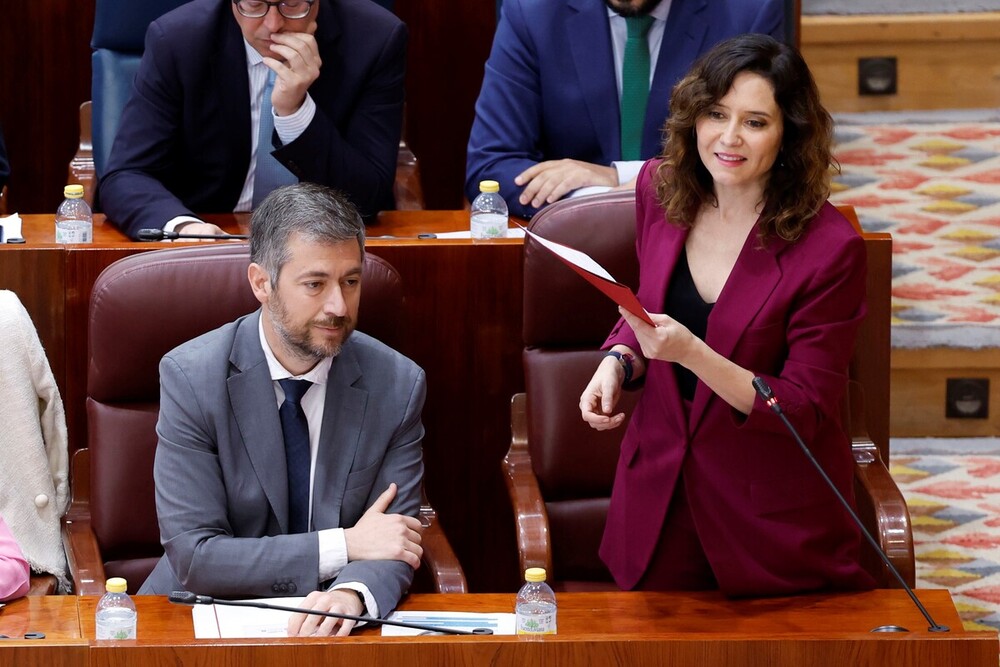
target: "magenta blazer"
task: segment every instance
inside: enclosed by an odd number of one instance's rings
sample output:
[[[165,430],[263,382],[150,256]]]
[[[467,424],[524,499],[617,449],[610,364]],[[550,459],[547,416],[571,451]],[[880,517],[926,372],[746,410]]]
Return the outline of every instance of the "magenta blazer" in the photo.
[[[683,407],[672,363],[653,360],[648,366],[643,393],[625,431],[600,554],[622,589],[633,589],[649,566],[679,474],[683,474],[691,511],[704,549],[722,591],[732,596],[779,595],[818,589],[865,589],[875,584],[859,563],[860,533],[776,415],[757,398],[750,416],[741,415],[699,381],[689,416]],[[848,366],[859,326],[865,314],[866,254],[863,240],[836,208],[827,202],[796,243],[770,237],[763,248],[752,231],[710,316],[705,340],[715,351],[767,380],[794,426],[844,496],[853,500],[853,464],[849,441],[840,424],[839,403],[846,389]],[[668,284],[688,232],[668,222],[656,199],[652,180],[658,161],[646,163],[637,181],[637,252],[640,265],[639,299],[648,312],[663,312]],[[624,344],[641,351],[631,327],[620,320],[604,345]]]

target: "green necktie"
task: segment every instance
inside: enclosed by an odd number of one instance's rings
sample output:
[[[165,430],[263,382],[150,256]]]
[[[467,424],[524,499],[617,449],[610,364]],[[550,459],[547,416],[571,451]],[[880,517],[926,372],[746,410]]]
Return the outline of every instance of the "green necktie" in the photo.
[[[654,20],[651,16],[646,15],[635,17],[624,17],[629,31],[624,52],[622,76],[622,90],[620,106],[621,124],[621,160],[636,160],[641,159],[642,136],[649,90],[650,72],[650,58],[647,35]]]

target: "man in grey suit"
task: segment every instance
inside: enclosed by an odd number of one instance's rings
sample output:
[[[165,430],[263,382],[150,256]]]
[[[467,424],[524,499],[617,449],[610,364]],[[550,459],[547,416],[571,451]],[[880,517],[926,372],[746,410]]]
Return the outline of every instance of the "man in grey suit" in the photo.
[[[154,472],[158,518],[165,553],[139,593],[162,594],[181,589],[219,597],[307,596],[302,607],[355,615],[387,615],[406,591],[422,554],[419,519],[425,378],[418,365],[369,336],[353,331],[358,314],[364,247],[364,227],[357,210],[339,194],[321,186],[303,183],[274,190],[255,211],[251,221],[249,283],[263,308],[174,349],[160,363],[161,398]],[[294,613],[289,623],[289,635],[349,634],[354,622]],[[295,397],[295,380],[311,381],[301,398]]]

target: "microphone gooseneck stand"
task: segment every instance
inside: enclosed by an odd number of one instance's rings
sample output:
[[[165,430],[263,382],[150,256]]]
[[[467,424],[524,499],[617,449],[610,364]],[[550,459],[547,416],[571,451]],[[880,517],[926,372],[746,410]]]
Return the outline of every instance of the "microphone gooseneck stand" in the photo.
[[[200,604],[209,605],[216,604],[228,606],[249,607],[315,615],[363,622],[380,625],[388,625],[421,630],[435,633],[459,635],[492,635],[493,631],[488,628],[476,628],[471,631],[369,617],[335,613],[252,601],[238,601],[222,600],[185,591],[174,591],[168,596],[168,600],[173,603],[191,605]]]
[[[184,239],[223,240],[246,240],[249,236],[242,234],[197,234],[172,231],[168,231],[161,229],[140,229],[137,234],[138,241],[154,241]]]
[[[878,543],[866,528],[860,519],[823,469],[782,410],[771,388],[762,377],[753,377],[752,384],[757,394],[782,421],[802,450],[846,510],[868,542],[875,550],[929,624],[928,632],[950,632],[950,627],[937,624],[906,582]],[[909,632],[906,628],[896,625],[885,625],[874,628],[871,632]]]

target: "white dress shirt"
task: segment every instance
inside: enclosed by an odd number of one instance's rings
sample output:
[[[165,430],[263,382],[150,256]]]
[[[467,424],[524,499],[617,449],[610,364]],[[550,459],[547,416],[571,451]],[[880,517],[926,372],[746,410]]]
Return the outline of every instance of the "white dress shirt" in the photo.
[[[284,402],[284,393],[278,381],[289,378],[308,381],[312,383],[301,399],[300,403],[306,418],[309,430],[310,460],[309,522],[311,527],[314,478],[326,397],[326,387],[333,357],[326,357],[305,374],[295,376],[284,368],[274,355],[265,337],[262,318],[269,317],[265,307],[261,314],[259,322],[259,338],[268,365],[278,407]],[[343,527],[317,531],[319,547],[319,581],[325,581],[336,576],[348,562],[347,546]],[[360,592],[364,597],[367,614],[378,617],[378,606],[368,587],[358,581],[334,585],[330,590],[346,588]]]

